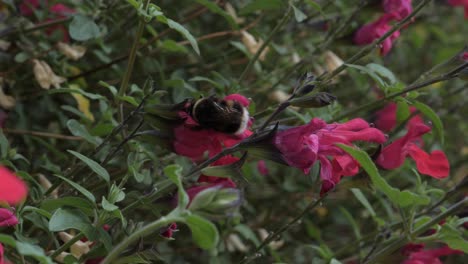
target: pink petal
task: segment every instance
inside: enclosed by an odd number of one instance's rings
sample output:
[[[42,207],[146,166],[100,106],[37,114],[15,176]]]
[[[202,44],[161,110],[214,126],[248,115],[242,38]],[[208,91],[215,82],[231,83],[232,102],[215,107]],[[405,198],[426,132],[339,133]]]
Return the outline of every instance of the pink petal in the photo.
[[[400,167],[404,162],[407,153],[403,150],[408,141],[408,137],[405,136],[401,138],[396,140],[392,143],[384,148],[377,159],[376,163],[380,166],[385,169],[394,169]]]
[[[249,99],[242,95],[238,94],[231,94],[225,97],[224,96],[224,100],[230,100],[237,101],[245,107],[248,107],[250,103]]]
[[[261,175],[265,176],[269,174],[269,169],[268,169],[264,160],[261,160],[257,162],[257,169]]]
[[[0,227],[6,227],[13,226],[17,224],[18,224],[18,220],[12,211],[9,210],[4,208],[0,208]]]
[[[444,178],[448,176],[450,171],[450,166],[446,156],[443,151],[437,150],[434,151],[429,154],[424,151],[414,144],[410,144],[408,150],[408,154],[415,160],[418,171],[422,174],[428,175],[438,179]]]
[[[18,204],[26,198],[28,190],[26,184],[14,174],[4,167],[0,166],[0,202],[5,202],[11,205]]]
[[[0,243],[0,264],[4,264],[5,263],[4,258],[4,249],[2,243]]]

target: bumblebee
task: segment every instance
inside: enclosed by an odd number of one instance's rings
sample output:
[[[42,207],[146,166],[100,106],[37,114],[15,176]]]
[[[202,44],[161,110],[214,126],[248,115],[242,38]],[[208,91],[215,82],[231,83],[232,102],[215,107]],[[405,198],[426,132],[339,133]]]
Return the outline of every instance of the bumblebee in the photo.
[[[201,128],[208,129],[213,129],[220,132],[237,135],[242,134],[247,128],[249,117],[248,110],[241,104],[237,101],[220,99],[214,96],[201,98],[193,102],[189,110],[190,116],[196,121],[197,121]]]

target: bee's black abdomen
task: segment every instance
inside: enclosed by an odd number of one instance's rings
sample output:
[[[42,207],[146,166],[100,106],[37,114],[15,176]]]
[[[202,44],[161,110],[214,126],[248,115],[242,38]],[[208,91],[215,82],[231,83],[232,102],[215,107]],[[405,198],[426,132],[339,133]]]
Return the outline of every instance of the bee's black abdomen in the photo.
[[[201,127],[208,129],[213,129],[220,132],[232,134],[238,131],[242,123],[244,109],[239,103],[232,101],[228,101],[220,100],[214,97],[202,98],[194,104],[191,113],[192,117],[198,122]]]

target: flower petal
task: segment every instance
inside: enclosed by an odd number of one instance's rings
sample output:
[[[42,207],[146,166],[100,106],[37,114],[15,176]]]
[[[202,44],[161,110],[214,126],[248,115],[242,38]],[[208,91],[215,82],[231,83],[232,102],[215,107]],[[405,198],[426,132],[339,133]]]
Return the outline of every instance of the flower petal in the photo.
[[[28,190],[26,184],[15,175],[6,168],[1,166],[0,167],[0,202],[5,202],[11,205],[17,204],[26,198]]]
[[[0,208],[0,227],[6,227],[13,226],[17,224],[18,224],[18,220],[13,212],[9,210],[4,208]]]
[[[410,144],[408,147],[408,154],[415,160],[418,171],[423,174],[431,176],[435,178],[440,179],[444,178],[448,176],[450,171],[450,166],[446,156],[441,150],[435,150],[429,154],[422,150],[415,144]]]

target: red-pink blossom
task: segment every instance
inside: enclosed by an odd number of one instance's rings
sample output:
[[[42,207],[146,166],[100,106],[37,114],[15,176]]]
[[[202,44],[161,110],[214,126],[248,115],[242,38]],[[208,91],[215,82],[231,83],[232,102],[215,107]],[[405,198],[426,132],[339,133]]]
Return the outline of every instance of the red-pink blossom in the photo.
[[[465,19],[468,19],[468,0],[448,0],[447,3],[453,6],[462,6],[464,7],[465,15]]]
[[[49,14],[48,18],[38,23],[39,24],[52,21],[56,19],[64,18],[72,14],[76,13],[75,9],[69,7],[60,3],[58,3],[48,7]],[[32,16],[34,10],[39,9],[41,6],[39,0],[25,0],[19,5],[20,13],[24,16]],[[69,42],[70,38],[69,37],[68,32],[65,26],[60,24],[61,25],[56,25],[48,27],[45,31],[47,35],[50,35],[57,31],[61,32],[63,36],[62,41]],[[44,1],[44,8],[48,6],[48,1]]]
[[[392,14],[394,15],[395,19],[399,21],[407,17],[412,11],[412,5],[411,0],[385,0],[382,2],[385,13]]]
[[[365,25],[360,28],[355,34],[354,39],[354,43],[358,45],[365,45],[373,43],[377,39],[381,37],[393,27],[389,23],[396,18],[394,14],[384,14],[376,21]],[[380,50],[381,55],[385,55],[391,50],[393,41],[399,37],[401,32],[395,31],[381,43]]]
[[[423,250],[424,246],[419,245],[412,248],[413,252],[409,251],[405,252],[405,254],[409,255],[407,259],[400,263],[403,264],[443,264],[439,258],[439,257],[444,256],[456,254],[463,254],[463,252],[459,250],[455,250],[450,248],[451,247],[445,246],[440,248]]]
[[[376,114],[375,127],[385,132],[388,132],[395,128],[397,124],[396,111],[397,113],[397,104],[393,102],[387,104],[383,109],[379,110]],[[414,115],[409,121],[409,123],[416,122],[422,123],[423,121],[420,115]],[[418,110],[414,107],[412,105],[409,109],[411,114]]]
[[[165,237],[166,238],[171,239],[173,237],[173,233],[179,230],[176,228],[178,228],[176,222],[172,223],[165,229],[160,232],[161,236]]]
[[[468,61],[468,52],[463,52],[462,56],[461,57],[464,61]]]
[[[0,227],[6,227],[13,226],[17,224],[18,224],[18,220],[13,212],[9,210],[4,208],[0,208]]]
[[[318,118],[314,118],[308,124],[277,132],[273,143],[283,156],[288,165],[302,169],[304,173],[308,173],[312,165],[318,160],[321,165],[320,173],[322,181],[322,193],[326,192],[333,188],[340,180],[342,176],[350,176],[354,175],[358,172],[359,164],[348,154],[335,144],[353,145],[354,141],[365,141],[369,142],[382,143],[386,141],[386,137],[380,130],[370,127],[368,123],[363,119],[357,118],[341,124],[337,123],[329,124]]]
[[[261,175],[265,176],[269,174],[269,170],[264,160],[261,160],[257,162],[257,169]]]
[[[5,264],[4,255],[4,249],[2,243],[0,243],[0,264]]]
[[[408,124],[408,130],[406,135],[394,141],[383,149],[378,158],[376,163],[384,169],[394,169],[402,166],[406,157],[409,156],[415,160],[417,169],[420,173],[440,179],[448,176],[450,168],[448,160],[443,151],[439,150],[434,150],[429,154],[421,149],[423,143],[422,138],[423,135],[431,131],[431,127],[428,126],[421,122],[413,122]]]
[[[236,135],[219,132],[212,129],[201,129],[196,121],[185,111],[182,111],[178,114],[185,119],[183,123],[174,128],[174,133],[175,139],[173,143],[174,150],[177,154],[188,157],[195,161],[199,161],[204,158],[205,153],[209,158],[221,152],[224,148],[233,146],[245,138],[249,137],[252,133],[249,129],[245,130],[242,134]],[[249,100],[244,96],[237,94],[230,94],[223,99],[228,100],[235,100],[237,101],[246,107],[249,105]]]
[[[21,180],[13,173],[6,168],[0,165],[0,202],[5,202],[11,205],[18,204],[26,198],[28,190],[26,184]]]

